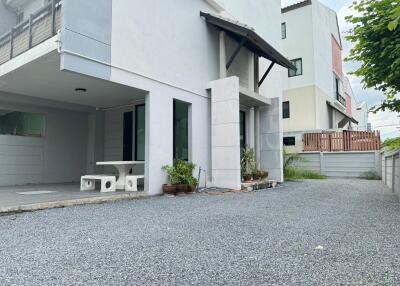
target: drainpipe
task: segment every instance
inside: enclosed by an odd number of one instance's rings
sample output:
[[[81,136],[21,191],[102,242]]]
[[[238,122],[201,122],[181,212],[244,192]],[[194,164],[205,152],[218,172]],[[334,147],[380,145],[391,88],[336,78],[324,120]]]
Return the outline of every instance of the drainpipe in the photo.
[[[255,93],[259,93],[259,61],[259,56],[256,54],[254,54],[254,91]]]
[[[219,36],[219,59],[220,67],[219,65],[220,77],[221,79],[227,77],[226,62],[226,43],[225,39],[226,35],[225,31],[220,31]]]

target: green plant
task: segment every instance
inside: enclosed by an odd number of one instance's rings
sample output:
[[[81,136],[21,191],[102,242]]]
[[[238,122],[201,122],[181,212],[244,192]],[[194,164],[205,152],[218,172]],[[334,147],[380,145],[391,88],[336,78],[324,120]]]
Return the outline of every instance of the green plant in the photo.
[[[197,178],[196,178],[192,176],[189,178],[188,177],[187,184],[191,186],[196,186],[198,185],[198,181]]]
[[[285,180],[292,181],[307,179],[320,179],[318,180],[326,179],[326,176],[322,175],[319,173],[315,171],[308,170],[294,167],[288,167],[285,172]]]
[[[369,172],[364,172],[364,173],[360,175],[360,178],[368,180],[381,180],[381,176],[374,171],[367,171]]]
[[[193,182],[193,179],[197,179],[193,177],[193,171],[196,166],[194,163],[185,161],[180,159],[175,159],[177,160],[174,160],[173,166],[166,165],[161,168],[167,173],[169,182],[173,185],[178,184],[189,184],[189,181]]]
[[[386,139],[382,144],[384,148],[385,147],[390,151],[395,150],[400,148],[400,137],[397,137],[395,138]]]
[[[256,171],[256,165],[255,154],[254,149],[248,147],[241,149],[241,171],[242,175],[247,174],[251,174],[255,169]]]
[[[283,162],[283,169],[285,174],[289,168],[293,168],[297,162],[306,162],[307,160],[297,153],[287,153],[285,149],[283,151],[284,158]]]
[[[362,78],[362,82],[365,88],[373,88],[381,91],[386,94],[386,99],[380,104],[372,108],[373,112],[389,110],[395,112],[400,112],[400,100],[397,95],[400,91],[400,28],[399,24],[400,18],[400,0],[358,0],[353,2],[354,13],[345,18],[352,26],[346,39],[354,44],[346,61],[353,61],[358,63],[357,68],[352,74]]]
[[[162,169],[163,170],[167,173],[168,177],[168,180],[169,184],[174,185],[179,184],[180,180],[180,176],[179,175],[176,171],[176,170],[173,166],[165,165],[167,166],[163,166]]]

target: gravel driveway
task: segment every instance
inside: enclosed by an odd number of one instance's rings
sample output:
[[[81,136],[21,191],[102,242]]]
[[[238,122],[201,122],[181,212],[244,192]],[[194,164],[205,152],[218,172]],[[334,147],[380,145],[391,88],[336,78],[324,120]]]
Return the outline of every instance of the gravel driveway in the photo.
[[[227,194],[218,196],[204,194],[173,198],[161,197],[99,205],[71,207],[0,217],[0,285],[400,285],[400,205],[397,198],[379,182],[358,180],[327,180],[290,183],[281,188],[253,193]]]

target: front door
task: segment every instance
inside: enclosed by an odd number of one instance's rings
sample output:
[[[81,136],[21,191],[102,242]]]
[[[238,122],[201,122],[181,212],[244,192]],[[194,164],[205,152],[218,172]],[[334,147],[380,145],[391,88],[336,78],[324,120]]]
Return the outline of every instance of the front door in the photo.
[[[126,161],[132,161],[133,147],[133,113],[131,110],[130,112],[126,112],[124,113],[123,122],[123,160]]]

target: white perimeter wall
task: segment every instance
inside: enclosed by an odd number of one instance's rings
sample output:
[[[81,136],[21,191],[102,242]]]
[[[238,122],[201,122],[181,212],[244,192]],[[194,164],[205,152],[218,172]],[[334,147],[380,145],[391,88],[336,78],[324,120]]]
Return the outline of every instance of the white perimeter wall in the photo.
[[[0,104],[0,109],[22,111],[40,113],[45,115],[45,134],[44,138],[39,138],[16,136],[0,135],[0,185],[18,185],[36,183],[55,183],[78,182],[81,175],[86,172],[87,154],[87,142],[88,118],[86,113],[67,111],[56,109],[25,105],[5,104]]]

